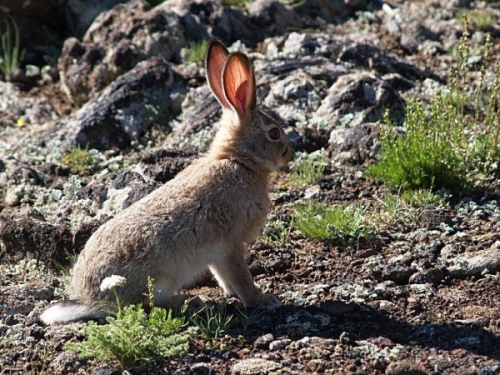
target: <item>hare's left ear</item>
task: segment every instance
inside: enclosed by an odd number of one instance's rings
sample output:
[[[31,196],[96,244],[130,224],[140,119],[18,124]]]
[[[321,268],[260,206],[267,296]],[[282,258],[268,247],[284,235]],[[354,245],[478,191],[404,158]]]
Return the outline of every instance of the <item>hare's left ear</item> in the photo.
[[[222,74],[222,81],[223,91],[225,98],[232,108],[238,115],[240,119],[249,118],[253,116],[256,109],[256,87],[255,78],[251,63],[247,56],[239,52],[234,52],[229,55],[224,66]]]
[[[212,92],[223,108],[232,109],[224,97],[222,86],[222,74],[223,68],[229,53],[224,44],[219,40],[213,40],[210,44],[207,51],[205,62],[205,67],[208,84]]]

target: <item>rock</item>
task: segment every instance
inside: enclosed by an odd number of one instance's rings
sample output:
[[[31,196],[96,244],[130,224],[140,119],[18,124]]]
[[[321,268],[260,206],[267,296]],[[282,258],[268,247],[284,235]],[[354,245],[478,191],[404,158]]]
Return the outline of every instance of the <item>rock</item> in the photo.
[[[63,142],[62,149],[67,149],[75,145],[103,150],[115,147],[120,148],[127,147],[134,140],[140,140],[142,135],[154,124],[166,124],[172,118],[178,115],[180,111],[180,103],[185,89],[175,82],[174,74],[168,62],[162,56],[156,56],[140,63],[131,70],[118,78],[103,91],[97,98],[90,101],[75,113],[58,122],[51,127],[44,137],[45,143]]]
[[[256,348],[261,349],[267,349],[269,348],[269,344],[274,341],[274,336],[270,333],[260,336],[255,340],[254,345]]]
[[[250,358],[248,359],[238,360],[232,367],[232,372],[236,375],[250,375],[265,374],[279,369],[283,366],[279,363],[274,361],[256,358]]]
[[[67,254],[72,252],[73,247],[71,230],[65,225],[56,225],[48,223],[42,215],[34,210],[28,209],[17,211],[5,209],[0,214],[0,239],[5,246],[7,256],[25,257],[27,254],[31,254],[35,259],[40,260],[48,265],[53,266],[54,261],[64,265],[68,263]]]
[[[394,282],[397,284],[402,285],[407,284],[410,278],[416,271],[412,269],[408,266],[397,264],[390,264],[385,266],[382,272],[381,276],[383,280],[389,280]]]
[[[65,41],[59,62],[59,66],[62,89],[76,104],[82,104],[99,92],[119,76],[135,67],[139,62],[154,57],[162,56],[166,61],[180,61],[180,50],[187,45],[183,35],[183,29],[178,16],[174,13],[163,8],[152,8],[145,0],[134,0],[124,4],[118,5],[111,10],[100,14],[87,31],[81,43],[74,38],[70,38]]]
[[[303,22],[298,13],[293,10],[293,8],[287,7],[279,1],[275,0],[257,0],[251,2],[248,7],[248,14],[253,27],[253,31],[257,30],[262,31],[265,36],[271,36],[284,34],[291,29],[303,27]]]
[[[432,205],[426,205],[422,210],[419,216],[418,223],[422,226],[428,229],[434,229],[438,227],[442,223],[449,225],[453,224],[451,218],[447,211],[436,207]]]
[[[382,119],[384,111],[388,109],[391,114],[391,118],[395,124],[402,124],[404,117],[405,102],[399,93],[386,82],[369,73],[363,72],[358,72],[345,75],[339,78],[330,88],[327,95],[323,100],[315,115],[335,127],[340,125],[343,126],[355,127],[368,122],[375,122]]]
[[[142,158],[139,168],[142,174],[159,183],[164,183],[172,179],[181,171],[191,163],[196,155],[196,152],[188,149],[180,150],[171,150],[160,149]]]
[[[447,267],[450,277],[463,278],[473,276],[482,276],[485,272],[490,273],[495,273],[500,271],[500,250],[493,248],[485,250],[482,250],[470,253],[464,253],[448,259],[448,262],[452,264]]]
[[[430,283],[435,285],[440,283],[445,277],[445,273],[446,269],[438,266],[434,268],[423,270],[413,274],[409,279],[409,284],[419,284]]]
[[[427,374],[421,367],[414,363],[407,361],[397,361],[389,364],[385,371],[385,375],[423,375]]]
[[[378,154],[381,144],[378,138],[379,134],[379,129],[377,123],[366,123],[359,124],[349,128],[340,128],[332,130],[330,134],[328,149],[332,156],[332,160],[343,164],[346,163],[354,165],[361,164],[369,160],[374,160]]]
[[[287,339],[280,339],[282,340],[278,340],[272,341],[269,345],[269,350],[274,351],[282,350],[286,348],[291,342],[293,340]]]
[[[359,310],[359,305],[353,302],[335,301],[327,301],[322,304],[321,309],[329,315],[334,316],[340,316],[352,313]]]
[[[35,97],[27,96],[22,92],[12,83],[0,81],[0,125],[4,126],[9,125],[24,126],[28,125],[41,124],[52,120],[56,120],[58,117],[54,110],[47,100],[41,97]]]

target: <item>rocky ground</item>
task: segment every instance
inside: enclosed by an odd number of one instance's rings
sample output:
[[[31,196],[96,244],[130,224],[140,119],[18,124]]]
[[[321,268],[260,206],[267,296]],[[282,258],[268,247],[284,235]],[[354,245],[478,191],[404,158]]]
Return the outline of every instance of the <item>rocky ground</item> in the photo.
[[[405,100],[411,96],[427,100],[445,85],[463,27],[459,16],[470,8],[487,10],[494,20],[488,27],[468,26],[474,46],[482,45],[488,32],[493,38],[493,64],[498,63],[500,29],[498,4],[463,0],[383,1],[357,0],[286,2],[258,0],[244,8],[224,7],[218,0],[167,1],[153,8],[145,1],[134,0],[101,13],[80,39],[66,35],[56,49],[26,47],[43,53],[47,66],[24,68],[0,81],[0,365],[1,374],[118,374],[116,366],[79,359],[73,352],[63,350],[65,343],[83,339],[63,326],[42,326],[37,317],[51,302],[62,298],[69,268],[90,235],[105,221],[171,178],[208,147],[221,111],[205,82],[202,62],[187,62],[189,42],[217,37],[248,54],[254,62],[260,101],[283,119],[288,133],[297,141],[297,151],[324,151],[328,164],[319,183],[311,186],[293,185],[293,169],[278,173],[271,189],[275,208],[261,239],[250,250],[250,267],[257,282],[279,297],[285,306],[271,313],[263,312],[241,337],[218,346],[200,337],[193,341],[187,356],[128,371],[132,374],[301,373],[360,374],[500,374],[500,193],[496,183],[471,195],[445,196],[436,203],[419,208],[399,207],[383,210],[380,205],[389,190],[362,174],[376,158],[380,145],[376,123],[388,107],[396,123],[403,124]],[[292,204],[313,199],[338,204],[361,204],[375,233],[369,241],[342,243],[309,239],[293,230],[281,239],[280,231],[290,226]],[[209,277],[189,291],[221,303],[221,291]],[[66,155],[77,152],[76,146],[90,149],[91,160],[79,171]],[[243,333],[240,327],[234,327],[231,338]]]

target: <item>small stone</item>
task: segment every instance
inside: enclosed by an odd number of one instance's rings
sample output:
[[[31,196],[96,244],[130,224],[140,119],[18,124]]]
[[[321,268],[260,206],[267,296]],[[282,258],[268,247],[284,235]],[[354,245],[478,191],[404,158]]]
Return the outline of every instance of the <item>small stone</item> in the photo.
[[[324,370],[325,364],[324,366],[324,361],[320,359],[313,359],[309,361],[306,366],[307,370],[308,370],[312,372],[323,372]]]
[[[274,336],[270,333],[269,333],[259,337],[255,340],[254,345],[256,348],[263,349],[267,349],[269,348],[269,344],[274,340]]]
[[[419,366],[414,363],[407,361],[400,361],[394,362],[389,364],[386,369],[385,375],[424,375],[427,373],[422,370]]]
[[[265,374],[276,370],[281,368],[282,366],[281,364],[273,361],[256,358],[250,358],[237,361],[232,368],[232,373],[236,375],[250,375]]]
[[[326,301],[321,307],[324,312],[330,315],[335,316],[339,316],[349,314],[356,311],[360,308],[356,303],[352,302],[347,303],[342,301]]]
[[[291,343],[291,340],[289,339],[283,339],[281,340],[276,340],[270,343],[269,345],[269,349],[273,351],[281,350],[283,349]]]

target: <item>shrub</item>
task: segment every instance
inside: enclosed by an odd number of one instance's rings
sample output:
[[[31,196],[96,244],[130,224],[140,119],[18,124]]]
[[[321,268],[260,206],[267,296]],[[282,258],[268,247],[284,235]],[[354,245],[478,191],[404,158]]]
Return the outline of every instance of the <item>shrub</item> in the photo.
[[[3,26],[0,30],[0,43],[2,48],[2,52],[0,65],[0,69],[4,75],[7,75],[18,68],[24,59],[25,55],[25,50],[20,48],[19,28],[15,20],[11,17],[9,23],[9,19],[2,20]]]
[[[200,41],[194,41],[189,43],[189,48],[186,57],[186,61],[191,62],[200,62],[204,61],[206,53],[208,46],[208,41],[206,40],[202,40]]]
[[[481,56],[471,57],[468,35],[465,31],[458,49],[458,58],[450,72],[448,92],[439,92],[431,101],[429,111],[425,109],[423,102],[417,99],[409,99],[406,108],[406,127],[404,136],[398,136],[387,112],[384,120],[389,126],[381,128],[381,143],[380,160],[368,168],[368,176],[381,180],[393,187],[407,189],[437,189],[444,188],[456,193],[469,191],[489,180],[494,179],[499,170],[500,102],[500,70],[497,66],[493,74],[489,77],[486,69],[490,60],[491,38],[488,36]],[[478,67],[472,63],[480,58]]]
[[[85,147],[83,150],[80,146],[76,146],[71,148],[69,152],[61,158],[60,162],[71,169],[72,173],[77,174],[82,174],[91,170],[96,162],[94,154]]]

